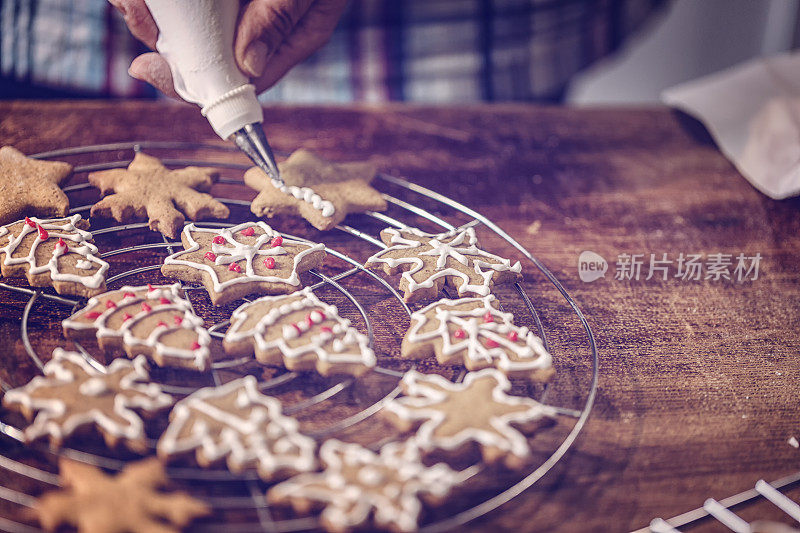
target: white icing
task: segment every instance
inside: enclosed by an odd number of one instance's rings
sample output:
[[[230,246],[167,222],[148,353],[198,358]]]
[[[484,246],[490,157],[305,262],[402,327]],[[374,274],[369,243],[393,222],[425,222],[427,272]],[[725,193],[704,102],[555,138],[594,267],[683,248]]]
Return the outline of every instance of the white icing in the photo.
[[[82,383],[79,388],[79,392],[87,396],[98,396],[110,390],[103,379],[96,377],[87,380]]]
[[[315,209],[321,211],[322,217],[331,217],[335,212],[335,208],[332,202],[322,199],[320,195],[314,192],[312,188],[304,187],[290,186],[273,179],[272,182],[273,186],[285,194],[290,195],[297,199],[309,204]]]
[[[521,272],[521,266],[519,262],[512,264],[509,260],[477,248],[477,237],[473,227],[437,234],[426,233],[416,228],[405,228],[401,230],[389,227],[381,232],[390,236],[390,246],[369,258],[365,264],[370,265],[384,263],[393,269],[401,265],[411,265],[402,275],[402,279],[407,283],[407,293],[413,292],[419,288],[429,288],[434,286],[434,281],[440,278],[453,277],[461,278],[462,283],[458,287],[458,294],[462,295],[469,292],[485,296],[489,294],[494,273],[502,271]],[[419,256],[436,256],[435,270],[429,277],[419,282],[412,277],[425,266],[425,262]],[[465,266],[472,266],[475,272],[474,277],[453,267],[447,267],[448,260],[455,261]],[[405,251],[409,256],[400,258],[382,257],[393,251]],[[431,249],[421,251],[416,250],[427,246]]]
[[[5,255],[3,261],[5,265],[27,264],[30,275],[49,273],[51,280],[77,283],[91,289],[99,288],[104,282],[110,265],[95,255],[99,250],[87,240],[92,238],[91,233],[78,228],[77,224],[81,217],[77,214],[70,217],[55,219],[42,219],[30,217],[37,227],[32,227],[24,221],[20,221],[0,227],[0,238],[7,236],[8,244],[0,250]],[[83,258],[76,263],[77,269],[88,270],[93,263],[98,269],[88,276],[59,272],[58,258],[69,253],[80,254]],[[36,251],[41,243],[51,239],[57,241],[60,237],[68,246],[55,246],[52,255],[44,264],[37,264]],[[39,226],[48,232],[48,238],[43,240],[37,235],[26,257],[14,257],[14,253],[28,234],[38,232]],[[12,227],[17,225],[21,228],[17,234],[12,233]],[[69,246],[70,241],[78,246]]]

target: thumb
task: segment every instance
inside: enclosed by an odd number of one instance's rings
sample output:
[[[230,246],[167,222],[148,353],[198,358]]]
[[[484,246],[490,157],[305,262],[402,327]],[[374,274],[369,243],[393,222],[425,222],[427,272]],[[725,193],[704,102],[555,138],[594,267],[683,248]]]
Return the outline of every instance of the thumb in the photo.
[[[180,99],[179,95],[175,92],[171,71],[168,64],[164,58],[158,53],[150,52],[141,55],[135,58],[129,68],[128,73],[133,77],[139,80],[147,82],[170,98]]]

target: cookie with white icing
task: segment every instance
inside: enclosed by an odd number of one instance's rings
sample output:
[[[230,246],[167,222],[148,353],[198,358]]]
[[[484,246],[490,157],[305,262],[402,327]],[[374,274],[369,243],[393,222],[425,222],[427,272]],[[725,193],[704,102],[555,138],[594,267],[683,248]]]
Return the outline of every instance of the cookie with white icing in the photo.
[[[161,271],[166,276],[189,282],[201,282],[205,286],[214,305],[221,305],[253,293],[268,294],[281,294],[294,292],[302,287],[299,274],[322,265],[325,255],[324,244],[308,243],[283,237],[264,222],[247,222],[230,228],[218,229],[199,228],[193,224],[186,225],[181,235],[184,250],[171,255],[165,259]]]
[[[405,397],[389,401],[381,413],[402,431],[408,431],[422,422],[412,440],[424,451],[445,450],[460,453],[466,451],[466,447],[474,443],[480,446],[484,462],[492,464],[501,461],[511,468],[519,468],[528,463],[531,457],[530,446],[524,434],[513,426],[522,427],[527,433],[550,421],[556,414],[554,410],[531,399],[507,394],[512,387],[507,377],[496,369],[487,369],[476,372],[468,372],[462,383],[454,383],[438,375],[427,375],[414,371],[407,372],[399,384]]]
[[[105,291],[105,282],[109,265],[99,257],[98,250],[91,240],[93,235],[87,231],[88,223],[77,214],[69,217],[53,219],[43,219],[31,217],[0,227],[0,271],[4,277],[20,277],[24,275],[30,285],[36,287],[53,286],[57,293],[84,296],[91,296]]]
[[[403,339],[401,346],[401,357],[411,359],[423,359],[434,355],[440,364],[462,364],[470,371],[493,367],[512,377],[522,377],[541,382],[548,381],[554,373],[551,356],[544,347],[541,339],[527,328],[514,325],[513,314],[500,311],[497,307],[497,299],[492,295],[478,298],[442,299],[411,314],[411,325]]]
[[[210,335],[203,325],[203,321],[194,312],[178,283],[172,285],[158,286],[127,286],[91,298],[84,307],[62,322],[64,334],[69,339],[83,339],[95,336],[100,347],[108,352],[123,348],[130,358],[143,354],[160,366],[173,366],[206,370],[210,362]]]
[[[420,498],[432,504],[440,503],[460,480],[459,473],[442,463],[427,467],[422,462],[417,448],[406,443],[394,442],[385,445],[376,453],[359,445],[331,439],[324,442],[320,449],[320,458],[326,467],[323,472],[300,474],[271,488],[267,495],[268,501],[274,503],[290,503],[296,511],[306,512],[312,508],[322,506],[321,523],[328,531],[339,532],[375,525],[381,528],[399,532],[416,531],[422,507]]]
[[[252,375],[217,387],[203,388],[177,403],[170,414],[170,423],[158,442],[157,449],[160,458],[167,460],[193,453],[199,465],[207,467],[224,460],[231,471],[237,474],[254,468],[263,480],[268,481],[291,474],[310,471],[316,468],[316,441],[298,432],[298,421],[282,414],[280,400],[259,393],[256,380]]]
[[[56,348],[53,353],[53,358],[44,365],[44,376],[36,376],[27,385],[6,392],[3,398],[3,405],[21,412],[33,422],[23,431],[25,439],[30,442],[47,435],[52,446],[59,447],[65,439],[80,430],[94,427],[101,433],[109,447],[114,447],[121,442],[132,450],[142,452],[146,449],[143,419],[136,412],[154,414],[173,404],[173,399],[162,391],[158,384],[149,382],[149,374],[145,356],[140,356],[131,361],[124,359],[117,359],[101,370],[94,367],[80,354]]]
[[[360,213],[368,210],[383,211],[388,205],[380,192],[371,187],[370,183],[376,175],[376,167],[368,162],[331,163],[304,149],[299,149],[278,165],[284,184],[270,179],[263,171],[256,167],[249,169],[244,176],[245,184],[260,191],[251,204],[251,212],[260,217],[271,217],[280,214],[299,214],[319,230],[328,230],[343,220],[348,213]]]
[[[376,365],[375,356],[367,337],[352,327],[349,321],[339,316],[337,308],[319,300],[309,288],[297,293],[281,296],[269,296],[244,304],[233,312],[230,327],[225,335],[223,346],[228,354],[241,356],[255,353],[256,360],[265,364],[285,366],[289,370],[315,370],[322,375],[337,374],[361,375]]]
[[[375,268],[382,268],[388,275],[402,272],[400,287],[408,303],[436,297],[445,285],[456,289],[459,296],[487,296],[495,284],[515,282],[521,280],[521,265],[480,249],[474,228],[469,228],[436,234],[425,233],[416,228],[388,228],[383,230],[380,235],[387,248],[369,258],[364,265]]]

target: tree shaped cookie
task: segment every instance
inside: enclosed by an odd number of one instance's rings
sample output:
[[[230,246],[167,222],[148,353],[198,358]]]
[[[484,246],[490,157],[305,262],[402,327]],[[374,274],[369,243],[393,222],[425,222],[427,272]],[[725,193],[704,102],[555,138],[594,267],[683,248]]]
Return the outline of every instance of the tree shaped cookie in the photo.
[[[411,314],[411,325],[401,343],[401,357],[412,359],[421,359],[434,355],[440,364],[461,363],[469,370],[478,370],[489,367],[498,368],[508,376],[525,377],[537,381],[547,381],[553,376],[552,357],[545,349],[541,339],[527,328],[513,325],[513,314],[502,312],[495,308],[497,303],[493,294],[482,298],[443,299]]]
[[[377,454],[357,444],[350,444],[332,439],[324,442],[320,450],[320,457],[325,466],[324,472],[300,474],[271,488],[267,496],[269,501],[275,503],[290,502],[296,510],[303,512],[318,504],[324,506],[321,518],[323,526],[330,531],[339,532],[366,525],[372,514],[374,525],[394,531],[416,531],[421,508],[420,497],[424,497],[432,503],[439,503],[459,481],[459,474],[442,463],[429,467],[421,463],[418,449],[405,443],[394,442],[384,445]]]
[[[158,490],[169,482],[164,470],[157,459],[151,458],[128,464],[115,476],[110,476],[94,466],[61,457],[59,461],[61,488],[47,493],[36,501],[34,508],[43,528],[51,532],[63,525],[73,526],[82,533],[176,533],[191,523],[195,518],[209,515],[211,511],[207,505],[183,492],[166,493]]]
[[[367,259],[365,265],[372,267],[382,266],[387,275],[403,271],[400,286],[408,303],[435,297],[445,285],[457,288],[459,296],[470,295],[484,296],[489,294],[494,284],[514,282],[521,279],[521,266],[518,261],[512,265],[510,261],[480,249],[474,229],[470,228],[437,234],[425,233],[416,228],[395,229],[389,228],[381,231],[381,240],[389,247]]]
[[[203,326],[203,320],[195,315],[179,284],[166,286],[147,286],[133,287],[127,286],[91,298],[84,307],[62,322],[65,337],[72,339],[83,339],[95,335],[101,348],[107,351],[123,348],[130,358],[142,353],[160,366],[174,366],[206,370],[210,359],[210,335]]]
[[[203,388],[176,404],[170,415],[170,424],[159,441],[157,447],[159,456],[165,460],[188,453],[194,452],[198,463],[205,468],[225,458],[230,470],[236,474],[255,467],[263,480],[269,481],[279,476],[313,470],[316,466],[316,444],[314,440],[299,433],[297,421],[282,414],[280,401],[259,393],[256,380],[252,375],[217,387]]]
[[[484,461],[491,463],[503,460],[509,468],[519,468],[527,463],[531,454],[529,445],[524,435],[511,424],[521,425],[528,430],[534,429],[555,415],[554,410],[531,399],[507,394],[511,387],[509,380],[497,369],[486,369],[468,373],[462,383],[453,383],[438,375],[427,375],[412,371],[407,372],[399,384],[405,397],[388,402],[383,411],[385,416],[402,430],[409,430],[419,421],[423,421],[414,438],[414,442],[423,450],[441,449],[448,450],[459,450],[470,443],[476,443],[481,447]]]
[[[246,172],[244,178],[247,185],[260,191],[251,204],[251,211],[259,217],[271,217],[278,214],[299,214],[319,230],[328,230],[343,220],[348,213],[356,213],[371,210],[385,210],[387,205],[381,194],[369,185],[376,175],[376,167],[369,162],[330,163],[303,148],[294,152],[286,161],[279,164],[279,169],[285,185],[272,181],[260,168],[254,167]]]
[[[194,221],[212,218],[223,219],[229,217],[229,209],[209,195],[198,191],[208,191],[217,178],[217,172],[213,169],[192,166],[174,170],[167,169],[158,159],[139,152],[126,169],[115,169],[90,173],[87,178],[93,186],[98,187],[103,195],[114,193],[98,201],[91,209],[91,215],[109,217],[124,223],[147,217],[151,229],[173,238],[177,236],[185,220],[184,214]]]
[[[247,355],[255,352],[256,359],[264,364],[277,365],[283,364],[289,370],[314,370],[323,375],[341,373],[360,375],[375,366],[375,355],[369,344],[369,339],[351,326],[349,321],[340,317],[337,308],[320,301],[308,288],[301,292],[288,295],[273,297],[267,296],[241,306],[231,315],[231,324],[222,343],[226,352],[233,355]]]
[[[145,437],[143,421],[134,410],[153,414],[173,404],[171,396],[163,393],[159,385],[148,382],[149,378],[144,355],[133,360],[117,359],[101,371],[93,367],[80,354],[56,348],[53,353],[53,358],[44,365],[44,376],[36,376],[25,386],[5,392],[2,403],[7,407],[19,410],[29,419],[38,411],[31,425],[24,430],[24,436],[28,442],[48,435],[52,446],[60,446],[63,440],[78,430],[92,425],[100,431],[109,447],[114,447],[121,441],[134,451],[143,451],[145,447]]]
[[[190,282],[196,281],[204,284],[214,305],[222,305],[252,293],[273,294],[290,293],[302,287],[299,274],[321,265],[325,256],[324,245],[307,243],[283,237],[263,222],[254,223],[248,222],[230,228],[220,229],[207,229],[188,224],[182,232],[181,239],[185,250],[171,255],[165,259],[161,270],[164,275]]]
[[[3,276],[10,277],[25,276],[31,286],[39,287],[52,285],[58,294],[72,294],[82,296],[90,296],[104,291],[106,276],[109,265],[97,255],[98,250],[91,241],[92,234],[87,231],[88,223],[82,220],[79,214],[67,218],[53,219],[42,219],[31,217],[0,227],[0,244],[6,243],[0,250],[0,270]]]
[[[0,197],[2,201],[0,208],[0,224],[5,224],[24,216],[62,217],[67,215],[69,210],[69,201],[66,195],[58,186],[72,174],[72,166],[64,162],[44,161],[26,157],[23,153],[10,146],[0,147]]]

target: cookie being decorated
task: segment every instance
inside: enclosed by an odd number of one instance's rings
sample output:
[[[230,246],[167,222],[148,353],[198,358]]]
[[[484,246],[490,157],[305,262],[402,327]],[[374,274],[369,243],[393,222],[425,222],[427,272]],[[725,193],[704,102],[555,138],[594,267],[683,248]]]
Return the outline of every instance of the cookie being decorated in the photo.
[[[200,282],[204,284],[214,305],[221,305],[253,293],[270,294],[291,293],[301,288],[300,274],[323,264],[325,253],[323,244],[311,244],[284,237],[263,222],[254,223],[248,222],[230,228],[220,229],[204,229],[188,223],[180,237],[185,250],[166,257],[161,270],[164,275],[189,282]]]
[[[416,448],[400,442],[387,443],[376,453],[357,444],[351,444],[332,439],[324,442],[320,449],[320,458],[325,466],[324,472],[300,474],[271,488],[267,494],[268,500],[273,503],[290,502],[297,511],[304,512],[315,506],[324,506],[321,516],[322,525],[329,531],[340,532],[368,525],[372,514],[372,522],[379,527],[401,532],[417,530],[422,497],[434,504],[443,500],[459,480],[459,473],[442,463],[429,467],[423,464]]]
[[[159,159],[139,152],[127,168],[93,172],[88,175],[89,182],[100,190],[103,195],[111,194],[103,198],[92,207],[90,215],[108,217],[124,223],[147,218],[151,229],[173,238],[177,237],[187,216],[194,221],[208,219],[223,219],[229,217],[229,209],[210,195],[200,191],[208,191],[218,176],[217,170],[192,166],[174,170],[167,169]]]
[[[348,213],[357,213],[369,210],[385,211],[387,204],[381,194],[369,185],[376,175],[376,169],[373,164],[366,162],[331,163],[304,149],[300,149],[291,154],[287,161],[278,164],[283,184],[271,179],[260,169],[255,166],[246,172],[244,178],[246,184],[260,192],[252,202],[251,211],[259,217],[271,217],[280,214],[299,214],[319,230],[328,230],[343,220]]]
[[[109,265],[99,257],[97,247],[91,242],[92,234],[86,230],[89,224],[76,214],[70,217],[55,219],[42,219],[31,217],[0,227],[0,244],[4,244],[0,250],[0,271],[4,277],[19,277],[24,275],[30,285],[36,287],[53,286],[57,293],[84,296],[91,296],[105,291],[106,276]]]
[[[226,352],[232,355],[246,355],[254,353],[259,362],[271,365],[283,365],[290,370],[315,370],[322,375],[341,374],[361,375],[376,365],[375,355],[369,344],[369,339],[351,326],[349,321],[339,316],[337,308],[319,300],[308,288],[301,292],[282,296],[268,296],[245,304],[235,310],[231,317],[231,326],[226,333],[223,343]]]
[[[125,286],[118,290],[107,292],[91,298],[84,307],[62,322],[64,334],[67,338],[76,340],[96,336],[99,346],[108,352],[117,349],[124,349],[130,358],[143,354],[160,366],[173,366],[206,370],[210,361],[210,335],[203,326],[203,320],[195,315],[179,284],[160,286]]]
[[[504,374],[495,369],[487,369],[476,372],[469,372],[462,383],[453,383],[438,375],[427,375],[412,371],[407,372],[400,384],[404,397],[390,401],[381,412],[402,431],[410,430],[423,421],[412,440],[423,450],[428,451],[436,449],[459,451],[471,443],[476,443],[480,446],[484,462],[491,463],[502,461],[510,468],[520,468],[529,462],[531,455],[530,447],[526,438],[512,423],[530,431],[556,415],[553,409],[529,398],[509,395],[511,384]]]
[[[52,446],[58,447],[68,437],[80,429],[95,427],[100,431],[109,447],[115,447],[120,441],[134,451],[145,451],[145,436],[143,420],[136,411],[154,414],[173,404],[173,399],[162,391],[159,385],[150,382],[144,355],[133,360],[117,359],[101,371],[95,368],[80,354],[56,348],[53,353],[53,358],[44,365],[44,376],[36,376],[25,386],[7,391],[3,398],[3,404],[7,407],[20,411],[33,422],[24,431],[25,440],[32,441],[48,435]]]
[[[167,484],[168,479],[162,466],[157,459],[151,458],[128,464],[115,476],[107,475],[96,466],[60,457],[59,462],[61,488],[47,493],[36,501],[34,508],[42,527],[48,531],[54,531],[62,525],[72,526],[82,533],[176,533],[186,527],[196,518],[208,515],[212,512],[206,504],[182,492],[164,492],[160,489]]]
[[[388,228],[380,232],[381,239],[388,247],[369,258],[364,265],[375,268],[381,267],[388,275],[403,271],[400,286],[408,303],[435,297],[445,285],[456,288],[459,296],[487,296],[495,284],[515,282],[521,280],[521,265],[480,249],[474,228],[469,228],[437,234],[426,233],[416,228],[406,228],[402,229]]]
[[[65,162],[39,160],[27,157],[21,152],[10,146],[3,146],[0,150],[0,197],[2,201],[0,208],[0,224],[5,224],[24,216],[59,217],[67,216],[69,209],[69,200],[59,186],[71,175],[73,167]]]
[[[470,371],[494,367],[511,377],[522,377],[541,382],[548,381],[554,373],[551,356],[545,349],[541,339],[526,327],[520,327],[513,324],[513,315],[496,309],[497,301],[493,295],[480,298],[463,298],[455,300],[443,299],[411,314],[411,325],[401,343],[401,357],[412,359],[421,359],[434,355],[440,364],[462,364]]]
[[[236,474],[255,467],[263,480],[268,481],[290,474],[311,471],[316,468],[316,441],[299,433],[297,420],[281,414],[281,404],[277,399],[263,395],[258,391],[256,379],[251,375],[221,386],[203,388],[177,403],[170,414],[170,424],[159,441],[157,448],[159,457],[166,460],[193,452],[200,466],[206,467],[225,459],[230,470]]]

